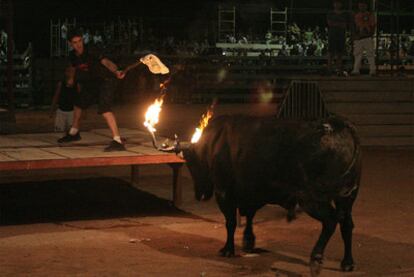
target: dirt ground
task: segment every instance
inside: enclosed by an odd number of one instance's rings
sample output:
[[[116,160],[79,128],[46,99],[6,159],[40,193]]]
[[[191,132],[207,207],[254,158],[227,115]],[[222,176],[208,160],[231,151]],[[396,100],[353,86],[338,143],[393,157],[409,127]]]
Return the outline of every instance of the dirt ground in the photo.
[[[167,166],[142,166],[140,182],[132,187],[129,183],[129,167],[94,168],[62,170],[0,173],[0,276],[224,276],[308,276],[307,259],[320,231],[320,224],[305,214],[300,214],[298,219],[291,223],[286,223],[284,210],[276,206],[266,206],[256,216],[254,229],[258,254],[246,255],[240,249],[243,228],[238,228],[236,235],[237,256],[233,258],[223,258],[216,255],[226,239],[224,220],[214,200],[207,202],[196,202],[194,198],[191,180],[186,168],[180,181],[184,184],[184,202],[178,209],[171,206],[171,172]],[[354,207],[354,220],[355,224],[353,249],[356,266],[355,273],[342,274],[339,270],[339,264],[342,258],[343,246],[338,228],[325,251],[325,269],[320,276],[414,276],[414,149],[393,149],[365,148],[363,152],[363,172],[361,189]],[[166,134],[177,132],[184,137],[188,136],[206,105],[170,105],[165,108],[165,116],[160,131]],[[18,122],[21,131],[45,131],[50,127],[51,119],[44,113],[31,111],[19,113]],[[274,112],[275,106],[228,105],[218,113],[235,112],[262,114]],[[121,127],[132,127],[139,122],[137,108],[119,108]],[[98,119],[91,110],[83,126],[95,126]]]

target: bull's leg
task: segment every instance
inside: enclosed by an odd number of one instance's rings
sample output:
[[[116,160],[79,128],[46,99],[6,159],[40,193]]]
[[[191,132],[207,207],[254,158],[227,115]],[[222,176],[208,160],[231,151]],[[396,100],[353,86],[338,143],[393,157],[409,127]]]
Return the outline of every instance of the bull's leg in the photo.
[[[354,267],[354,263],[352,255],[352,235],[354,224],[352,218],[352,206],[355,198],[351,196],[352,197],[346,198],[340,198],[335,201],[336,206],[338,213],[338,220],[340,224],[341,233],[344,244],[344,255],[343,259],[341,263],[341,269],[346,272],[353,271]]]
[[[256,212],[256,210],[248,210],[246,214],[246,226],[244,231],[243,240],[243,250],[246,252],[252,252],[255,246],[255,236],[253,232],[253,219]]]
[[[225,216],[226,224],[227,238],[226,242],[224,246],[219,252],[221,256],[226,257],[231,257],[235,255],[234,242],[234,235],[236,228],[237,223],[236,214],[236,205],[224,199],[217,195],[216,194],[216,199],[218,203],[220,209],[224,215]]]
[[[328,203],[322,202],[314,202],[309,205],[306,205],[303,207],[308,214],[322,223],[322,230],[318,240],[312,251],[310,259],[310,267],[312,276],[318,276],[322,268],[323,258],[323,254],[329,240],[333,234],[336,228],[337,222],[335,209]]]

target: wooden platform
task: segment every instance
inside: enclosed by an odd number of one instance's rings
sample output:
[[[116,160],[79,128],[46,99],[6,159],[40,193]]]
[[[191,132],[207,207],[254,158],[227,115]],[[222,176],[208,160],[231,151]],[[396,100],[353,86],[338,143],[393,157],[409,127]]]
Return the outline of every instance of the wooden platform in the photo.
[[[127,151],[109,152],[104,152],[103,150],[111,140],[110,132],[105,129],[98,129],[87,132],[81,132],[82,140],[68,144],[60,145],[55,141],[63,135],[59,133],[29,134],[5,135],[0,135],[0,178],[2,171],[10,171],[44,169],[69,168],[89,167],[123,165],[131,165],[131,182],[138,183],[139,166],[144,165],[165,164],[171,167],[173,175],[172,190],[172,200],[177,207],[181,202],[181,189],[178,179],[181,167],[185,161],[175,155],[160,152],[154,149],[151,144],[149,135],[145,132],[134,129],[121,129],[121,133],[126,140],[126,145]]]

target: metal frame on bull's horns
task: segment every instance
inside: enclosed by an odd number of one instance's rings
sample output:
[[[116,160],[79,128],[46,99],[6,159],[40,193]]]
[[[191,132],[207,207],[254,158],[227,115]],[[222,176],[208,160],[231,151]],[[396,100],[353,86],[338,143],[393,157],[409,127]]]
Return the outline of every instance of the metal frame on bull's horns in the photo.
[[[174,137],[174,141],[173,145],[170,145],[166,142],[168,142],[168,139],[163,143],[159,147],[155,134],[156,133],[150,132],[151,133],[152,143],[155,149],[162,152],[169,153],[173,153],[177,154],[182,151],[183,147],[181,145],[177,135],[175,133]]]

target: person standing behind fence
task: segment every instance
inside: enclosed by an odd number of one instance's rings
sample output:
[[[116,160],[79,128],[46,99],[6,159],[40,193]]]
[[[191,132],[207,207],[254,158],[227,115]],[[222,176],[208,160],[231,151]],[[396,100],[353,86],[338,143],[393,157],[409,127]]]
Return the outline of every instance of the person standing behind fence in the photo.
[[[376,69],[374,49],[374,44],[373,37],[375,30],[376,26],[376,22],[374,14],[368,10],[368,6],[366,2],[360,0],[358,3],[358,12],[353,15],[353,22],[352,26],[353,42],[354,64],[353,69],[351,75],[360,75],[360,69],[364,51],[366,52],[366,56],[368,60],[369,64],[370,71],[369,72],[371,76],[376,75]]]
[[[59,81],[54,95],[53,97],[51,109],[52,113],[56,112],[54,130],[57,132],[65,132],[69,131],[73,121],[73,115],[75,99],[79,97],[80,89],[80,85],[76,82],[75,75],[76,70],[73,66],[68,66],[65,70],[64,78],[63,81]]]
[[[328,32],[328,69],[329,73],[335,72],[337,75],[342,76],[343,74],[342,58],[345,51],[346,33],[346,29],[349,21],[346,12],[342,10],[342,4],[341,0],[333,0],[333,10],[329,12],[327,16]],[[335,61],[335,68],[333,68],[333,64]]]

